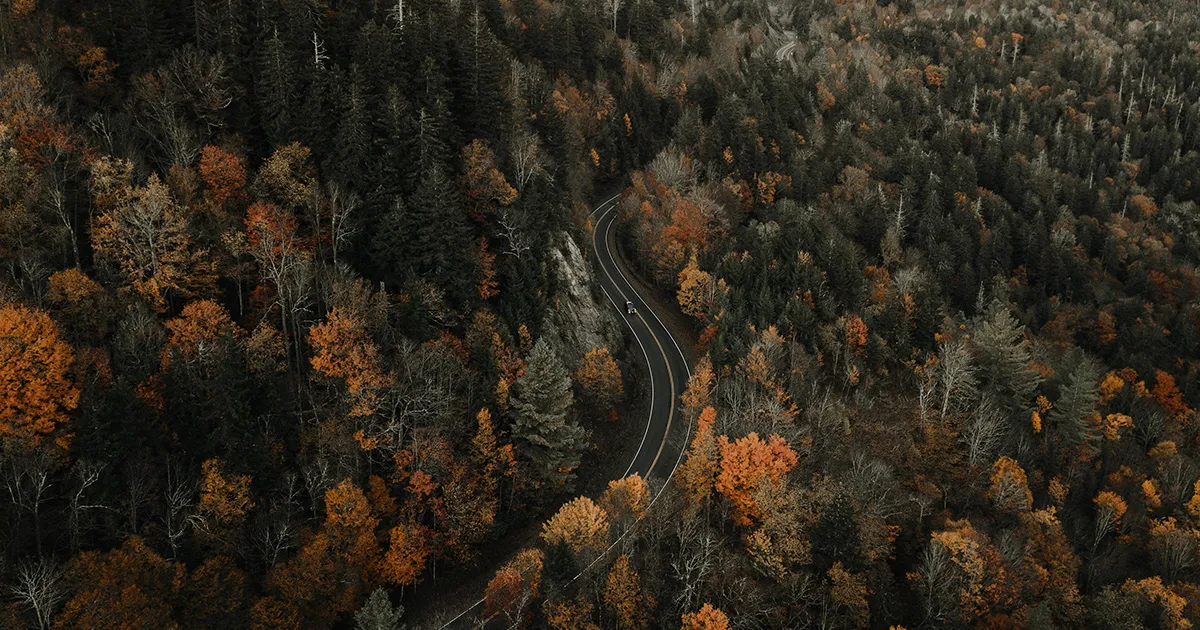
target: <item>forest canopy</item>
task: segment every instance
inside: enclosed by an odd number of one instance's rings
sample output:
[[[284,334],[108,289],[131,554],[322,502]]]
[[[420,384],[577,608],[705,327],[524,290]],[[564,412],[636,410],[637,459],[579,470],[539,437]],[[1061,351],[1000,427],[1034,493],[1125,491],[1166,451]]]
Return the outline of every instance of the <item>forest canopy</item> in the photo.
[[[0,628],[443,628],[448,622],[502,628],[1189,628],[1200,620],[1200,192],[1200,16],[1191,2],[847,0],[751,1],[582,0],[11,0],[0,3],[0,511],[6,526]],[[617,191],[619,249],[695,360],[677,410],[689,435],[670,480],[609,472],[644,411],[646,373],[589,270],[592,208]]]

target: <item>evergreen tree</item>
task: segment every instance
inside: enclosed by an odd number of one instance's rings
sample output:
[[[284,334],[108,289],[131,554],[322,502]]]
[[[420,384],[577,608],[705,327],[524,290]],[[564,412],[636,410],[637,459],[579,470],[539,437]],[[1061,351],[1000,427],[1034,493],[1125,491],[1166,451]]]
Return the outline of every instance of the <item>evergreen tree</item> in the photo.
[[[376,588],[371,594],[363,605],[354,616],[356,630],[402,630],[405,626],[400,622],[404,612],[404,606],[392,606],[386,591],[381,588]]]
[[[1009,310],[1007,303],[994,299],[983,318],[975,327],[973,337],[979,360],[978,377],[982,390],[992,395],[1009,413],[1011,419],[1017,422],[1023,422],[1032,402],[1033,395],[1041,381],[1041,376],[1032,366],[1031,344],[1025,337],[1024,327],[1018,323]]]
[[[353,182],[360,183],[369,157],[370,140],[366,123],[366,103],[361,85],[356,76],[351,82],[343,97],[341,116],[337,124],[337,129],[331,163],[327,169],[333,176],[334,180],[347,183]]]
[[[1060,389],[1060,394],[1048,418],[1050,430],[1068,447],[1083,445],[1092,448],[1099,437],[1097,432],[1098,426],[1088,418],[1094,413],[1098,395],[1098,385],[1101,373],[1094,360],[1080,352],[1077,364],[1068,372]]]
[[[440,162],[431,162],[425,170],[423,177],[408,205],[412,211],[409,217],[408,233],[417,237],[410,245],[411,259],[417,266],[417,271],[444,290],[453,303],[460,304],[469,299],[475,275],[475,263],[473,242],[465,214],[459,206],[456,188]]]
[[[489,28],[486,20],[477,5],[468,18],[464,27],[465,33],[459,54],[462,71],[456,74],[456,114],[462,124],[466,139],[478,138],[485,139],[495,145],[501,144],[501,121],[506,120],[505,107],[506,102],[502,90],[502,86],[508,66],[505,52]]]
[[[281,146],[296,138],[293,129],[293,100],[295,96],[296,84],[291,60],[288,55],[278,31],[274,29],[258,46],[259,53],[254,85],[255,97],[260,106],[259,111],[263,128],[266,132],[269,143],[274,146]]]
[[[555,488],[561,488],[572,481],[580,459],[580,452],[589,445],[586,431],[568,418],[568,412],[573,402],[572,385],[568,372],[545,338],[540,338],[533,346],[525,373],[516,382],[511,404],[514,416],[513,435],[519,442],[524,456],[532,462],[537,478]]]

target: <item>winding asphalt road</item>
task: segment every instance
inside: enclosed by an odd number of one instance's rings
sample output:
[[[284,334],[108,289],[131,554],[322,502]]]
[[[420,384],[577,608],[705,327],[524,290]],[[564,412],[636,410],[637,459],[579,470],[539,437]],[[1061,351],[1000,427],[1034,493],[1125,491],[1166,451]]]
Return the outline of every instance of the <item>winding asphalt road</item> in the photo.
[[[593,212],[592,246],[598,279],[609,301],[626,324],[636,343],[647,366],[650,398],[648,415],[640,442],[624,476],[636,473],[647,479],[651,478],[668,479],[677,466],[690,429],[680,414],[680,399],[690,375],[688,363],[680,347],[659,317],[630,281],[625,270],[615,254],[615,237],[613,229],[618,213],[619,194],[600,204]],[[628,314],[625,305],[627,300],[633,302],[636,312]]]
[[[592,246],[595,271],[603,291],[631,333],[647,366],[650,399],[648,412],[638,446],[622,478],[637,473],[645,479],[670,480],[682,459],[685,447],[690,438],[691,428],[684,420],[680,410],[680,398],[690,377],[690,367],[680,347],[658,316],[630,281],[628,273],[615,254],[616,247],[613,229],[618,215],[619,194],[604,201],[594,209],[589,217],[593,223]],[[460,621],[485,601],[481,598],[468,608],[440,626],[440,630],[470,626],[472,622]],[[570,581],[577,579],[604,557],[602,553]],[[625,305],[627,300],[633,302],[636,312],[628,314]],[[615,547],[631,529],[610,544],[605,553]],[[662,492],[651,498],[651,507]]]

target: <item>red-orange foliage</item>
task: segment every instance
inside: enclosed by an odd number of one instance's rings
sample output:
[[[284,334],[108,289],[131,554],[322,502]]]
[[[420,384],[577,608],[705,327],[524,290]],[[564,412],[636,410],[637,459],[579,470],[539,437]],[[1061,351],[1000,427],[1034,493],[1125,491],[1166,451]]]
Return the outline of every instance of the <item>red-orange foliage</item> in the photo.
[[[329,314],[326,321],[313,327],[310,331],[310,340],[316,352],[310,361],[314,370],[326,376],[345,380],[351,399],[350,416],[367,416],[373,414],[378,407],[381,390],[390,385],[391,377],[383,372],[379,351],[358,318],[335,307]]]
[[[227,628],[237,627],[244,622],[246,603],[246,576],[228,556],[216,556],[206,560],[191,573],[181,592],[176,617],[181,620],[185,628],[192,629]]]
[[[218,340],[230,340],[241,335],[241,330],[234,324],[225,308],[212,300],[199,300],[186,305],[179,316],[167,322],[166,326],[170,335],[162,353],[161,362],[164,369],[175,360],[180,360],[186,363],[206,360],[206,353],[212,352]]]
[[[244,202],[246,198],[246,172],[244,164],[240,157],[215,146],[207,146],[202,150],[199,166],[200,177],[205,186],[204,195],[205,202],[211,210],[222,210],[233,204]]]
[[[630,517],[637,519],[645,516],[649,507],[650,493],[648,484],[637,472],[627,477],[611,481],[601,498],[600,504],[603,508],[614,521],[618,521]]]
[[[721,458],[715,488],[732,503],[734,521],[743,526],[752,526],[760,517],[759,509],[754,496],[762,482],[767,481],[777,486],[782,482],[783,476],[797,464],[797,456],[784,439],[777,435],[771,435],[765,443],[755,433],[731,443],[726,436],[721,436],[718,441]]]
[[[461,155],[463,170],[461,181],[466,202],[478,219],[496,204],[507,206],[515,200],[518,192],[509,185],[503,174],[495,165],[494,152],[481,139],[475,139],[463,148]]]
[[[177,627],[171,618],[171,606],[183,578],[183,565],[166,561],[147,546],[140,537],[132,537],[119,548],[103,553],[92,551],[84,552],[75,557],[68,567],[69,576],[76,589],[55,619],[55,628],[63,630],[105,628],[157,630]]]
[[[649,621],[651,613],[656,603],[651,595],[642,591],[639,577],[627,555],[621,555],[614,562],[607,577],[604,593],[604,603],[617,617],[618,627],[633,630],[645,627]]]
[[[477,256],[480,264],[479,279],[477,286],[477,291],[481,300],[487,300],[499,294],[499,284],[496,278],[495,261],[496,255],[488,251],[488,242],[486,237],[481,237],[477,242]]]
[[[607,347],[601,346],[589,350],[581,360],[572,376],[575,383],[579,385],[586,400],[597,407],[603,412],[611,411],[624,394],[622,375],[618,366]]]
[[[550,545],[563,544],[577,553],[585,551],[597,551],[603,548],[607,541],[610,525],[607,512],[587,497],[580,497],[563,505],[555,515],[544,524],[541,536]]]
[[[347,479],[325,492],[326,517],[320,530],[308,540],[296,556],[271,570],[268,581],[283,605],[293,607],[315,625],[327,624],[337,614],[355,609],[363,591],[375,583],[375,573],[380,553],[374,531],[379,522],[371,514],[370,505],[361,490]]]
[[[728,618],[721,610],[714,607],[706,602],[699,611],[682,615],[682,623],[681,630],[729,630],[730,627]]]
[[[702,410],[709,405],[714,387],[714,376],[710,359],[707,355],[700,359],[688,381],[687,387],[684,392],[681,399],[686,417],[691,418],[698,417]]]
[[[187,217],[156,173],[152,174],[144,187],[134,189],[131,194],[117,196],[117,203],[95,218],[91,235],[92,244],[100,258],[113,264],[121,273],[132,289],[142,296],[155,310],[166,311],[168,294],[177,293],[188,295],[211,288],[215,278],[213,261],[206,250],[194,246]],[[103,200],[97,196],[97,203],[103,207]]]
[[[1191,409],[1184,403],[1182,394],[1178,388],[1172,375],[1162,370],[1156,370],[1155,383],[1152,392],[1155,399],[1162,408],[1171,414],[1174,418],[1179,419],[1191,413]]]
[[[415,584],[424,570],[430,551],[428,544],[429,532],[422,526],[414,524],[400,524],[390,530],[390,546],[381,563],[380,572],[383,579],[393,584],[404,586]]]
[[[694,506],[701,506],[711,495],[715,484],[719,454],[713,426],[715,419],[715,410],[711,407],[705,407],[698,420],[698,427],[688,451],[687,458],[680,467],[678,473],[679,482]]]
[[[867,326],[858,314],[852,314],[845,319],[845,332],[847,344],[855,356],[861,358],[865,356],[865,351],[868,338],[868,331]]]
[[[490,618],[502,612],[517,612],[537,596],[540,590],[543,555],[539,549],[528,549],[521,552],[499,570],[487,585],[484,596],[484,618]]]
[[[199,513],[221,524],[228,524],[240,521],[253,506],[249,491],[251,477],[247,475],[233,476],[226,473],[224,460],[214,458],[203,462],[200,489]]]
[[[1010,512],[1025,512],[1030,510],[1032,506],[1032,496],[1028,487],[1026,473],[1019,463],[1012,459],[1002,455],[994,464],[988,496],[999,510]]]
[[[69,420],[68,414],[78,405],[80,393],[69,374],[75,358],[71,347],[60,338],[57,327],[46,312],[17,305],[0,306],[0,437],[7,438],[13,437],[33,443],[52,436],[61,447],[65,448],[70,436],[65,427]]]

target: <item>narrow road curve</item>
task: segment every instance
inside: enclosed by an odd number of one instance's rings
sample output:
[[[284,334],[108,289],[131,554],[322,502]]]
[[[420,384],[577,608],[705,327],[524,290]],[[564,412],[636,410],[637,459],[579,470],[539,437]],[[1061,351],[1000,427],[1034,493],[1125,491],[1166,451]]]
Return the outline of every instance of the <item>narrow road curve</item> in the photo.
[[[680,463],[692,430],[683,417],[680,410],[680,398],[690,377],[690,368],[683,351],[658,316],[631,282],[615,253],[616,248],[613,227],[617,218],[620,193],[604,201],[594,209],[589,217],[593,223],[592,246],[597,277],[608,300],[628,327],[640,349],[648,369],[650,401],[645,427],[634,455],[622,478],[636,473],[646,479],[658,479],[669,482]],[[465,627],[478,622],[465,620],[466,615],[484,603],[482,598],[440,626],[439,630],[455,627]],[[618,545],[631,528],[610,544],[608,548],[569,582],[579,578]],[[630,315],[626,308],[626,300],[633,302],[636,312]],[[662,493],[658,493],[650,501],[651,508]]]
[[[648,417],[637,449],[624,476],[636,473],[645,478],[668,479],[677,466],[685,441],[678,438],[689,432],[679,410],[680,400],[690,374],[688,363],[680,347],[658,316],[630,281],[615,254],[615,235],[613,230],[618,214],[619,195],[605,201],[593,211],[592,246],[598,279],[606,296],[626,324],[640,349],[647,367],[650,397]],[[633,302],[636,313],[628,314],[625,301]]]

